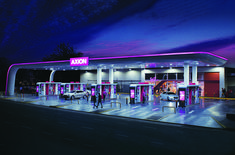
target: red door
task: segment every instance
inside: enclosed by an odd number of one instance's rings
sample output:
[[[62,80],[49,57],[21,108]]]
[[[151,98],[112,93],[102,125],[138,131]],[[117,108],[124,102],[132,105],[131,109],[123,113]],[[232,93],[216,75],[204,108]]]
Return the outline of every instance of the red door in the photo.
[[[210,97],[219,97],[219,73],[204,73],[204,90],[205,96]]]

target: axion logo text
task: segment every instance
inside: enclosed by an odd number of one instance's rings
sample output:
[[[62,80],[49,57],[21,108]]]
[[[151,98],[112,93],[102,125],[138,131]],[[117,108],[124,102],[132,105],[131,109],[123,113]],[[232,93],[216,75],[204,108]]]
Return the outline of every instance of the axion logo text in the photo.
[[[70,58],[70,66],[87,66],[89,63],[89,58],[87,57],[80,57],[78,58]]]

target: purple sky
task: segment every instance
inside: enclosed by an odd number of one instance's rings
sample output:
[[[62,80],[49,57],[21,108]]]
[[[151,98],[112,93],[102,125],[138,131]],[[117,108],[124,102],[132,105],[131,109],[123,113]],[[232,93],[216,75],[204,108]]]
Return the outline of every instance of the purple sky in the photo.
[[[132,55],[154,53],[190,51],[206,51],[223,56],[229,59],[227,66],[235,68],[235,1],[231,0],[152,0],[147,1],[143,0],[120,1],[116,0],[93,0],[68,2],[66,1],[57,2],[42,0],[33,0],[29,2],[23,1],[16,5],[6,0],[0,1],[0,9],[3,10],[0,15],[2,31],[0,34],[1,41],[0,48],[1,55],[11,59],[12,62],[22,62],[41,61],[42,57],[48,54],[52,53],[53,49],[61,42],[68,42],[75,47],[76,51],[82,51],[85,56],[96,57],[126,55]]]

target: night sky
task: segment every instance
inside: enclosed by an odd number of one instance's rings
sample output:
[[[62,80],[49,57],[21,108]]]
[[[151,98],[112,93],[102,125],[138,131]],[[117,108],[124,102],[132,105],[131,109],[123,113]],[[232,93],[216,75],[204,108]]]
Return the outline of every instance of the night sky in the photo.
[[[23,0],[19,1],[13,0],[0,0],[0,29],[0,57],[5,57],[12,63],[41,61],[44,56],[53,52],[53,49],[61,42],[69,43],[74,47],[77,52],[83,52],[85,56],[94,57],[99,57],[125,55],[131,55],[153,53],[192,51],[207,51],[230,59],[226,66],[235,68],[235,0],[76,0],[67,1],[65,0]]]

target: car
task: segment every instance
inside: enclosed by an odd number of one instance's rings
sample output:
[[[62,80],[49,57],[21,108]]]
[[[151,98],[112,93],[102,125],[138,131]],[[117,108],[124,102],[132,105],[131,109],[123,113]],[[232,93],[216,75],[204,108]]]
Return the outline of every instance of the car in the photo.
[[[89,96],[91,93],[91,92],[90,88],[87,88],[86,92],[87,92]]]
[[[177,100],[179,99],[178,95],[177,95],[173,92],[167,91],[169,92],[164,92],[160,94],[160,99],[162,100],[166,100],[170,101]]]
[[[84,91],[78,90],[74,90],[70,92],[64,94],[63,96],[65,99],[70,98],[70,99],[81,98],[85,98],[86,94],[86,92]]]

